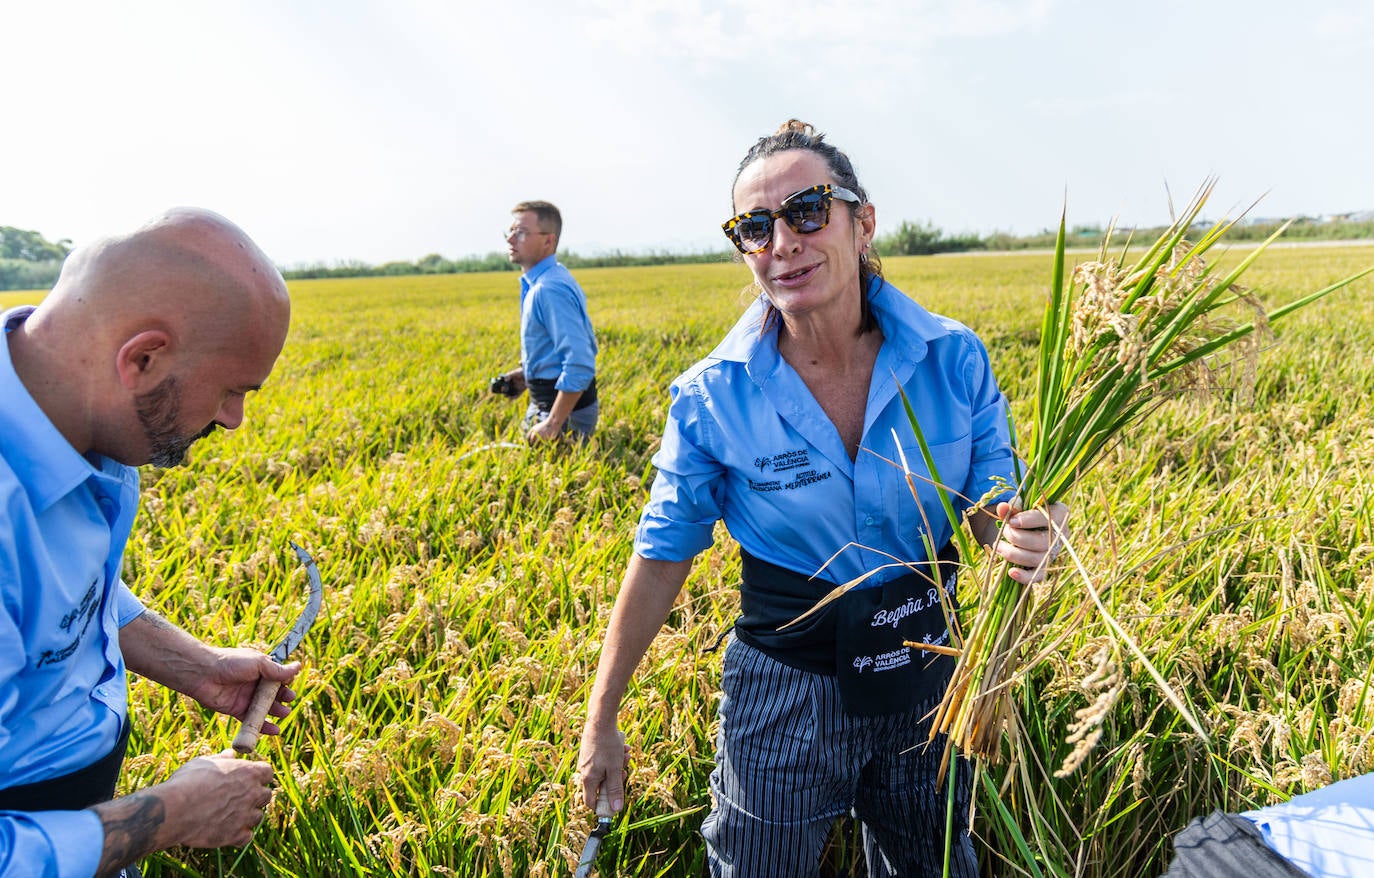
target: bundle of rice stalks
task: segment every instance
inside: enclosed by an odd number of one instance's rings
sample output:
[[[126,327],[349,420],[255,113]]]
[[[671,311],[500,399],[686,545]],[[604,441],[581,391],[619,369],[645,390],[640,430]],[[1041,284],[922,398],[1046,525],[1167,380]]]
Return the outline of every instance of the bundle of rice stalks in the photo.
[[[1081,264],[1066,274],[1065,223],[1061,220],[1053,264],[1053,280],[1041,327],[1037,392],[1028,443],[1018,452],[1025,467],[1014,486],[1024,508],[1044,508],[1065,498],[1072,487],[1131,428],[1171,397],[1210,386],[1220,364],[1242,354],[1251,362],[1271,324],[1370,273],[1374,267],[1269,311],[1237,282],[1283,227],[1225,274],[1204,258],[1236,221],[1222,220],[1189,240],[1215,181],[1208,181],[1172,225],[1131,264],[1127,264],[1127,243],[1113,259],[1107,255],[1113,233],[1109,230],[1097,260]],[[1059,583],[1031,590],[1009,577],[1004,565],[992,567],[963,615],[964,630],[951,629],[959,653],[954,674],[936,716],[931,735],[948,734],[947,763],[953,749],[974,757],[995,758],[1003,733],[1014,728],[1014,683],[1054,645],[1043,643],[1044,622],[1072,601],[1080,605],[1068,609],[1085,617],[1096,609],[1204,740],[1206,736],[1143,653],[1112,620],[1086,572],[1073,589]],[[911,408],[908,415],[924,454],[927,448]],[[1250,319],[1240,324],[1223,319],[1239,310]],[[939,478],[927,453],[926,463],[937,483]],[[942,489],[948,515],[954,514]]]

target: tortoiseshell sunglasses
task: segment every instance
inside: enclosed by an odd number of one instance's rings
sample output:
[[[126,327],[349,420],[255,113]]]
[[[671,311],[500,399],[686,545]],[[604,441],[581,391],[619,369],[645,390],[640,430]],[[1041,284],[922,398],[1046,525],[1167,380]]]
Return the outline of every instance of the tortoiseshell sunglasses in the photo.
[[[860,198],[853,192],[845,188],[828,184],[820,184],[788,195],[776,210],[753,210],[738,215],[722,224],[722,229],[742,254],[749,255],[765,251],[771,245],[775,219],[783,219],[792,230],[799,234],[812,234],[828,226],[832,201],[837,198],[855,204],[860,203]]]

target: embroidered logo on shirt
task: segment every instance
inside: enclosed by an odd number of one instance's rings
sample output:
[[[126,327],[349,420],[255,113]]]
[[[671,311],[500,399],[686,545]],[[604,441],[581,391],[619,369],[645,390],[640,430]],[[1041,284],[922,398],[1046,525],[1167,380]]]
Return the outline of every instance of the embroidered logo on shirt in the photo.
[[[759,457],[754,460],[754,465],[761,470],[772,469],[775,473],[779,473],[791,470],[810,466],[809,449],[802,449],[784,452],[768,457]]]
[[[755,481],[749,480],[751,490],[759,492],[770,492],[784,489],[793,490],[832,478],[833,472],[829,470],[821,471],[811,468],[809,449],[803,448],[773,455],[754,458],[754,465],[761,471],[771,470],[776,474],[795,472],[790,481],[784,482],[780,479]]]
[[[36,666],[54,665],[64,661],[76,652],[99,606],[98,593],[99,579],[93,581],[77,607],[62,617],[58,628],[76,636],[66,647],[54,650],[43,650]],[[79,630],[75,630],[79,622]]]
[[[822,472],[815,470],[807,470],[796,475],[794,480],[783,486],[787,489],[791,490],[803,487],[823,481],[832,477],[833,473],[829,470]]]

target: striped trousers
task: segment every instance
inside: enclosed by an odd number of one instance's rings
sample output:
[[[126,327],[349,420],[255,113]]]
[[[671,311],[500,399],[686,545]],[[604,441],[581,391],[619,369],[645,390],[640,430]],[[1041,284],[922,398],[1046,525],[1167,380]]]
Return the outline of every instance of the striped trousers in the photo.
[[[836,819],[850,812],[861,822],[869,876],[943,876],[947,790],[935,785],[944,739],[926,746],[930,720],[922,720],[938,703],[938,697],[908,713],[875,717],[851,717],[842,709],[835,678],[793,669],[731,636],[724,659],[716,763],[710,779],[714,807],[702,825],[711,876],[718,878],[785,878],[817,875],[824,846]],[[966,763],[958,759],[957,792],[953,818],[954,837],[949,874],[955,878],[977,878],[977,860],[968,830],[969,774]]]

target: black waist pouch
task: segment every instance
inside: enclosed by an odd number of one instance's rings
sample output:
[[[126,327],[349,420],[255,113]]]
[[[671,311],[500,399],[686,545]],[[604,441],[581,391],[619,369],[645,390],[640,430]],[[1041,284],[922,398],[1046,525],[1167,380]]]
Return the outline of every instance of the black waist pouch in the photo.
[[[830,676],[834,676],[835,608],[834,602],[794,624],[789,624],[805,615],[837,585],[823,579],[813,579],[757,558],[740,548],[742,567],[741,612],[734,629],[736,637],[789,667]]]
[[[958,565],[958,550],[951,541],[939,554],[935,564],[922,563],[917,570],[882,585],[853,589],[796,625],[781,628],[813,608],[837,584],[813,579],[758,559],[741,550],[744,579],[741,589],[741,616],[734,629],[737,637],[783,664],[802,670],[836,677],[845,711],[861,717],[908,712],[942,691],[951,676],[954,658],[902,645],[905,640],[947,645],[949,638],[940,592],[944,590],[953,609]]]
[[[532,400],[541,411],[547,412],[551,410],[557,397],[556,379],[527,379],[526,383]],[[578,399],[574,406],[574,411],[583,409],[597,402],[597,391],[595,377],[591,383]]]
[[[877,587],[849,591],[837,602],[835,668],[841,698],[848,713],[862,717],[908,712],[942,694],[952,676],[954,657],[905,645],[905,641],[949,646],[946,610],[940,594],[943,590],[950,610],[957,609],[956,592],[958,551],[951,541],[940,553],[936,564],[922,563],[919,570]]]
[[[81,810],[112,799],[116,790],[116,785],[129,740],[130,724],[126,721],[119,739],[110,753],[86,767],[59,777],[0,790],[0,810],[24,811],[29,812],[63,810]]]

